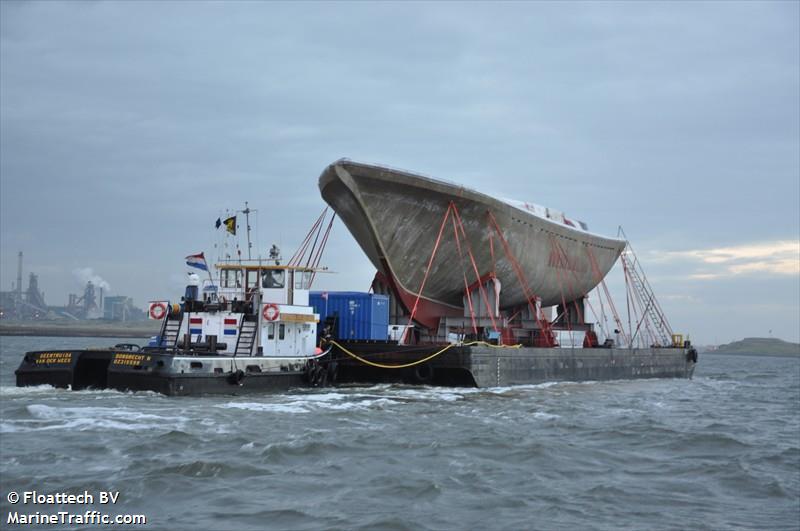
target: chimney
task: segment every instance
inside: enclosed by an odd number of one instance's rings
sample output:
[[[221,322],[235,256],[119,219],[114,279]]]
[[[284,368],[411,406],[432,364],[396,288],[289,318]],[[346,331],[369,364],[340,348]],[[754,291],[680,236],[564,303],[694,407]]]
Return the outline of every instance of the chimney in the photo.
[[[19,251],[18,256],[18,270],[17,275],[16,290],[19,296],[22,292],[22,271],[23,255],[22,251]]]

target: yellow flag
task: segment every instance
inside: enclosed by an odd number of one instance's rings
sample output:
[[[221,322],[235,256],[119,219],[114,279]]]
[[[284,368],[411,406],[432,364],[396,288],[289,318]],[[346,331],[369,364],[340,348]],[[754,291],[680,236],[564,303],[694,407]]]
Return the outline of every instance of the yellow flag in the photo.
[[[228,232],[234,235],[236,234],[236,216],[232,216],[224,220],[223,222]]]

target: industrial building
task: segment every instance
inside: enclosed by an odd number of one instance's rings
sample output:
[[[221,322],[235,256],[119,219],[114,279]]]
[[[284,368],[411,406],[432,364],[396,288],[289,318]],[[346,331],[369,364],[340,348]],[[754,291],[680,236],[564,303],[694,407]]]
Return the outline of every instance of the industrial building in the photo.
[[[113,296],[104,298],[103,289],[96,287],[90,280],[86,285],[82,294],[69,294],[67,306],[50,306],[46,304],[44,294],[38,287],[38,275],[30,272],[27,290],[23,288],[23,253],[19,251],[17,276],[11,290],[0,292],[0,319],[18,321],[66,319],[70,320],[103,319],[113,321],[137,321],[146,319],[146,313],[133,305],[133,300],[126,296]]]

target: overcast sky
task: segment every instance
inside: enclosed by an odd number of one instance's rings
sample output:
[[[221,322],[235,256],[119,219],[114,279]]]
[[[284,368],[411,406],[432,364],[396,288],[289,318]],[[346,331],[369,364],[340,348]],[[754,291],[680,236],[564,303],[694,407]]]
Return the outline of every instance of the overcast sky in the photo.
[[[8,291],[16,276],[16,252],[25,252],[24,274],[37,273],[48,304],[65,304],[69,292],[81,293],[87,277],[108,282],[110,293],[132,296],[141,307],[150,299],[179,296],[186,271],[183,256],[202,251],[212,258],[218,236],[212,224],[220,214],[249,204],[257,210],[258,245],[262,253],[275,241],[289,257],[323,207],[316,180],[326,165],[341,157],[391,165],[455,181],[484,192],[539,203],[588,222],[592,230],[613,236],[621,224],[640,255],[674,327],[701,343],[721,343],[747,336],[774,336],[798,342],[800,331],[800,12],[799,2],[451,3],[20,2],[2,1],[0,11],[0,287]],[[367,290],[374,270],[343,225],[336,224],[324,262],[337,273],[321,277],[318,288]]]

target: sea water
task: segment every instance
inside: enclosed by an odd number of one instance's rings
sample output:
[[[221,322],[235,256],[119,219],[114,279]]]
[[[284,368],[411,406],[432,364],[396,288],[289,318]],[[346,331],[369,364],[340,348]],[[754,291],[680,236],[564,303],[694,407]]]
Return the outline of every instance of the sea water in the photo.
[[[757,356],[702,355],[693,380],[668,379],[548,384],[486,389],[371,385],[243,396],[167,397],[148,392],[70,391],[48,387],[16,388],[13,373],[26,350],[112,345],[114,339],[1,337],[0,348],[0,529],[38,528],[7,523],[9,513],[84,513],[93,510],[110,515],[145,515],[150,530],[339,529],[387,530],[660,529],[800,529],[800,359]],[[92,493],[93,504],[37,505],[9,502],[9,493]],[[43,528],[103,529],[109,525],[39,525]],[[119,493],[116,503],[100,503],[100,493]]]

